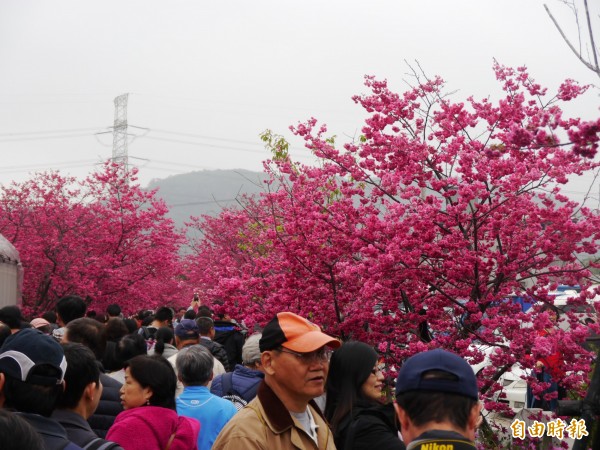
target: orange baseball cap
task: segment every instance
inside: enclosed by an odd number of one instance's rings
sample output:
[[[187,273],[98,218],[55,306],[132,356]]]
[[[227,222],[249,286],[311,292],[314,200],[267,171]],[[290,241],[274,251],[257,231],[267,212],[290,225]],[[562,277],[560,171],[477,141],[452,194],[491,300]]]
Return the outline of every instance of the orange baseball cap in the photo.
[[[260,351],[271,350],[281,346],[293,351],[304,353],[312,352],[326,345],[333,348],[337,348],[342,344],[338,340],[322,332],[320,327],[304,318],[290,312],[281,312],[276,315],[265,327],[262,332],[262,336],[259,342]]]

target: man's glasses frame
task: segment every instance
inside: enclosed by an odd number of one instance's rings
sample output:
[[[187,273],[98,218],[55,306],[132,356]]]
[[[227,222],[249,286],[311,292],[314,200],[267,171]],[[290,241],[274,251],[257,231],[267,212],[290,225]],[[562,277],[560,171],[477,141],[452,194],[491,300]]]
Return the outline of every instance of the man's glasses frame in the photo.
[[[333,351],[326,347],[324,347],[318,350],[311,352],[304,353],[296,352],[280,346],[281,347],[276,348],[277,351],[290,354],[296,357],[300,361],[306,364],[310,364],[316,362],[329,362],[331,358]]]

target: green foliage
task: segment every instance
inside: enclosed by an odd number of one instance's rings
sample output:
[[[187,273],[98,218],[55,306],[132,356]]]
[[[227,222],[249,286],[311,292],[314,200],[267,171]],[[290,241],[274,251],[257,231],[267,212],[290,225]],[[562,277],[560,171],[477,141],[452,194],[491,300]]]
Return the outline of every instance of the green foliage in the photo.
[[[265,143],[265,146],[273,155],[274,160],[287,160],[289,157],[289,144],[283,136],[276,134],[274,134],[271,130],[267,129],[260,136],[261,140]]]

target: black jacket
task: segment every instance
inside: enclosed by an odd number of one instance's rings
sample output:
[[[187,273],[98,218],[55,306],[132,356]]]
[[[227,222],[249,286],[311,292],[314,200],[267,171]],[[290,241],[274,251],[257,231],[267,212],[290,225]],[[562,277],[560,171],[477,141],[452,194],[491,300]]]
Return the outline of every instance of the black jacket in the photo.
[[[120,398],[120,391],[122,384],[113,378],[105,374],[100,374],[100,380],[103,385],[103,390],[98,407],[95,412],[88,420],[91,427],[98,437],[105,438],[109,428],[111,427],[117,415],[123,411]]]
[[[74,443],[83,448],[90,443],[98,438],[93,432],[88,423],[81,415],[69,410],[57,409],[52,414],[51,418],[59,422],[65,428],[68,438]],[[121,446],[115,444],[109,448],[112,450],[123,450]],[[110,441],[101,440],[102,445]]]
[[[404,443],[400,439],[398,433],[393,405],[392,403],[385,405],[377,405],[366,407],[362,407],[358,406],[353,409],[352,417],[349,415],[341,421],[334,435],[335,443],[338,450],[359,450],[363,449],[368,450],[378,449],[395,450],[406,450]]]
[[[199,344],[207,348],[215,358],[221,362],[227,372],[231,371],[234,367],[230,367],[228,357],[224,347],[220,344],[216,342],[206,338],[200,337]]]
[[[66,448],[69,450],[81,450],[81,447],[70,441],[64,428],[59,422],[53,419],[36,414],[17,412],[24,419],[38,432],[44,442],[45,450],[62,450]]]
[[[214,341],[221,344],[225,349],[229,362],[230,369],[226,370],[233,370],[236,364],[242,364],[242,348],[245,342],[245,337],[239,329],[238,326],[231,322],[219,320],[214,322],[215,332]]]

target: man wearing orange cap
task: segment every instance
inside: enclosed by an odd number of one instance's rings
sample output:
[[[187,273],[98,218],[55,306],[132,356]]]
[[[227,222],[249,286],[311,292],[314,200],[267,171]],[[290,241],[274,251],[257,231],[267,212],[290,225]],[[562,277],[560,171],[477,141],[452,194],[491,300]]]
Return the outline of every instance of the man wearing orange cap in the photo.
[[[220,433],[212,448],[216,450],[261,449],[311,449],[334,450],[335,446],[331,431],[313,399],[323,394],[332,349],[341,346],[339,341],[321,331],[320,327],[297,315],[289,312],[278,313],[264,328],[259,343],[261,354],[261,361],[265,376],[258,389],[256,398],[230,420]]]

